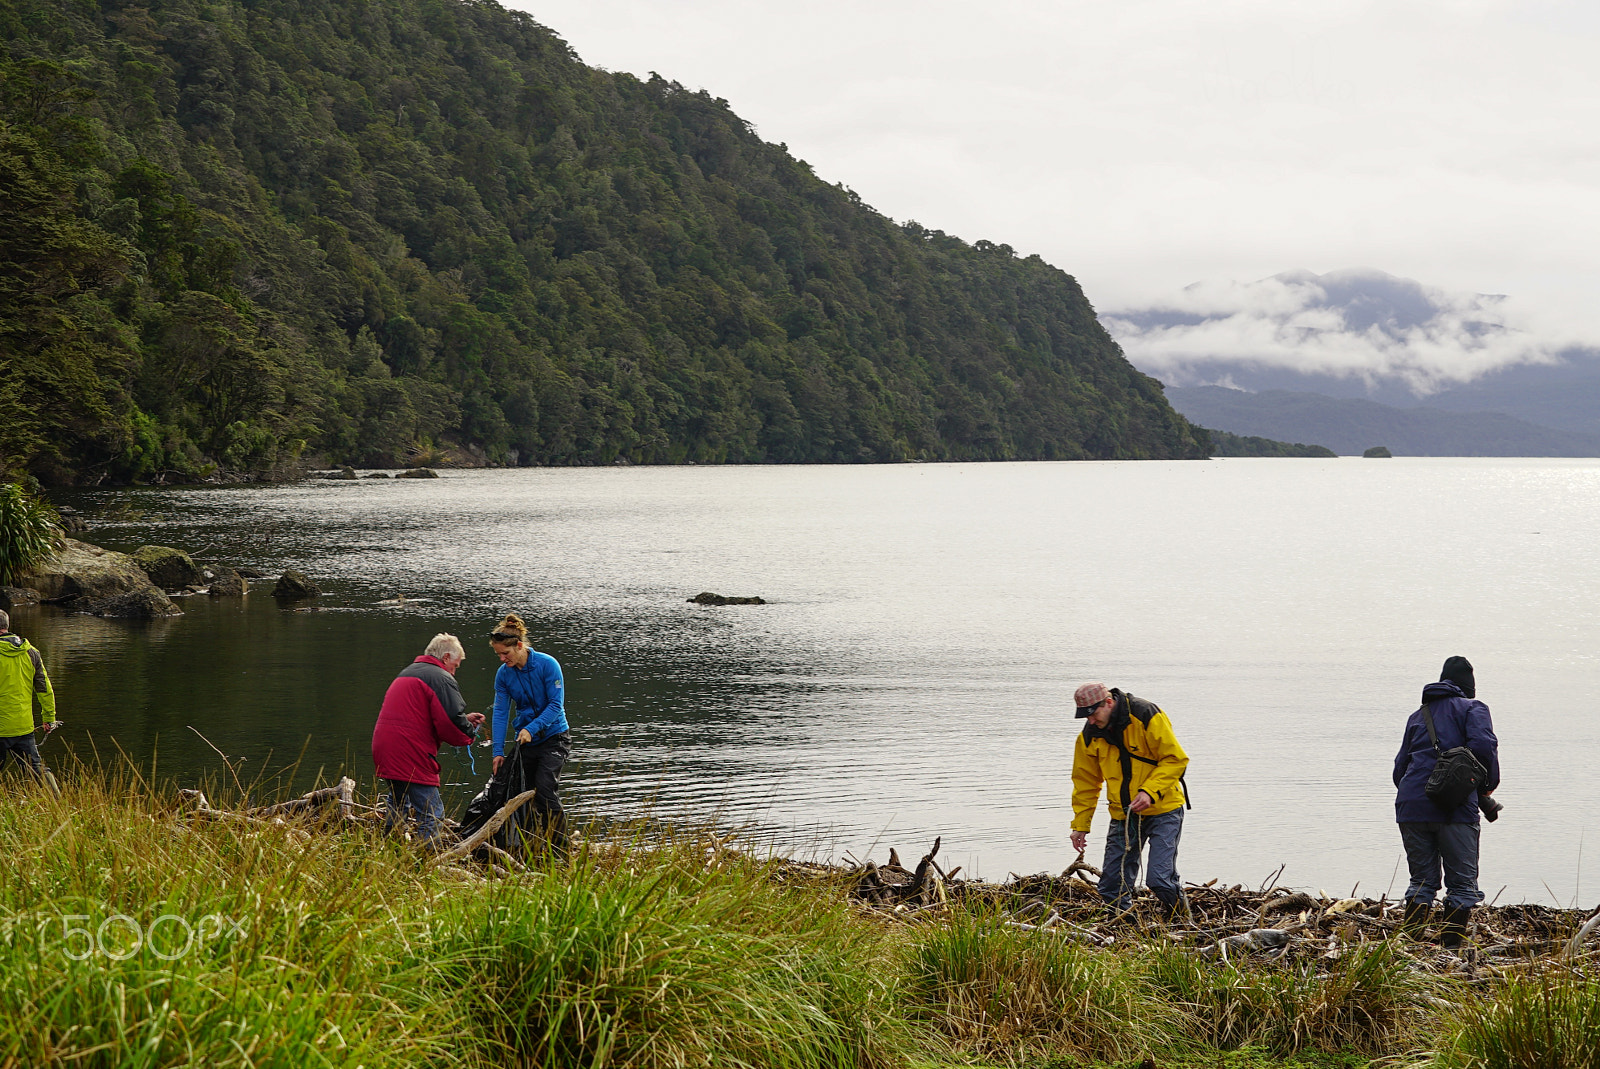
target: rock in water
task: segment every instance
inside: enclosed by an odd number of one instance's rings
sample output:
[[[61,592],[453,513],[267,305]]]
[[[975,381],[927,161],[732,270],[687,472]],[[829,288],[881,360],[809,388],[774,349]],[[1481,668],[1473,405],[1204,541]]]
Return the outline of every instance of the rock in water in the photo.
[[[121,595],[149,592],[160,596],[151,602],[164,610],[161,615],[177,614],[178,610],[153,583],[131,556],[68,538],[62,550],[22,577],[22,584],[40,593],[44,600],[66,602],[76,609],[98,604]]]
[[[0,586],[0,610],[9,611],[20,605],[37,604],[40,599],[38,592],[27,588],[7,586]]]
[[[97,616],[139,619],[149,619],[179,615],[183,614],[166,594],[152,585],[147,588],[87,602],[80,600],[74,603],[74,608]]]
[[[1393,454],[1386,446],[1375,446],[1367,449],[1363,452],[1363,458],[1392,458]]]
[[[246,579],[260,579],[269,578],[268,574],[258,569],[247,567],[242,567],[237,569],[237,574]]]
[[[338,480],[345,481],[356,480],[358,477],[353,468],[346,466],[337,471],[326,474],[322,477],[331,480]]]
[[[284,571],[278,580],[272,595],[275,599],[296,600],[320,596],[321,590],[307,578],[305,574],[297,570],[289,569]]]
[[[720,595],[709,592],[703,592],[687,599],[689,603],[708,605],[761,605],[766,604],[765,600],[759,596],[747,597],[733,597]]]
[[[201,571],[188,554],[170,547],[148,545],[141,547],[132,554],[133,559],[154,584],[168,591],[177,590],[203,582]]]
[[[394,477],[404,479],[432,479],[440,477],[437,472],[430,468],[424,467],[419,467],[408,470]]]
[[[210,582],[209,593],[211,597],[234,596],[243,596],[249,589],[248,583],[239,571],[229,568],[219,567]]]
[[[76,510],[68,506],[57,506],[57,511],[60,518],[62,529],[68,533],[81,533],[88,530],[88,524]]]
[[[371,479],[389,479],[393,477],[389,473],[380,471],[374,471],[367,474],[362,478]]]

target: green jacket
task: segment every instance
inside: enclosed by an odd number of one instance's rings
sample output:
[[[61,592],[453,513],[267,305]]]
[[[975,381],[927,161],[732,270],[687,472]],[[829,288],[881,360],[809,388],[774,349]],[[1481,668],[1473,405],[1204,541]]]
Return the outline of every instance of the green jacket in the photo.
[[[35,729],[33,703],[37,696],[44,723],[56,720],[54,693],[39,652],[20,636],[0,633],[0,737],[15,737],[31,733]]]

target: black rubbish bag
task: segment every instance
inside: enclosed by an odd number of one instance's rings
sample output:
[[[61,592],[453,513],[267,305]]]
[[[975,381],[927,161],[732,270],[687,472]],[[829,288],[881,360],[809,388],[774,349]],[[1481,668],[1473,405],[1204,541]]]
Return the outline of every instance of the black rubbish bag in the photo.
[[[462,839],[468,838],[479,830],[513,798],[533,788],[532,770],[524,760],[533,761],[537,749],[529,746],[524,754],[522,743],[513,740],[506,752],[499,772],[493,775],[483,789],[467,803],[460,819],[458,832]],[[489,838],[489,842],[512,853],[518,853],[523,842],[538,841],[540,828],[539,815],[534,804],[530,802],[525,804]]]

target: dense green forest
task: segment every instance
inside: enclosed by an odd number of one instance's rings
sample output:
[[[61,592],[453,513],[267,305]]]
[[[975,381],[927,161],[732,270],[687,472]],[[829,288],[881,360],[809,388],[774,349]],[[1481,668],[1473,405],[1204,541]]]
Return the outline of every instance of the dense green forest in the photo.
[[[1159,384],[1129,366],[1071,277],[1034,256],[888,219],[757,134],[721,100],[654,76],[649,81],[586,67],[550,29],[490,2],[435,0],[0,0],[0,448],[8,465],[52,484],[191,480],[222,472],[280,473],[313,461],[378,465],[448,456],[474,463],[816,462],[969,459],[1205,457],[1210,441],[1168,406]]]
[[[1258,436],[1242,435],[1212,429],[1206,431],[1212,442],[1211,456],[1230,457],[1276,457],[1331,458],[1339,456],[1334,451],[1323,446],[1279,441]]]

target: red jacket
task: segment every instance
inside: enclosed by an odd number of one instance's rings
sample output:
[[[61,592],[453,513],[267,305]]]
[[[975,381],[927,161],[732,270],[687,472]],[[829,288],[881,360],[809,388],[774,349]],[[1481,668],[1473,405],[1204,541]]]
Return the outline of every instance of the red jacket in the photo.
[[[373,733],[372,754],[379,778],[432,786],[440,785],[437,751],[442,742],[457,746],[470,745],[473,740],[463,714],[465,704],[456,681],[439,660],[426,655],[417,657],[412,665],[401,672],[388,689]]]

